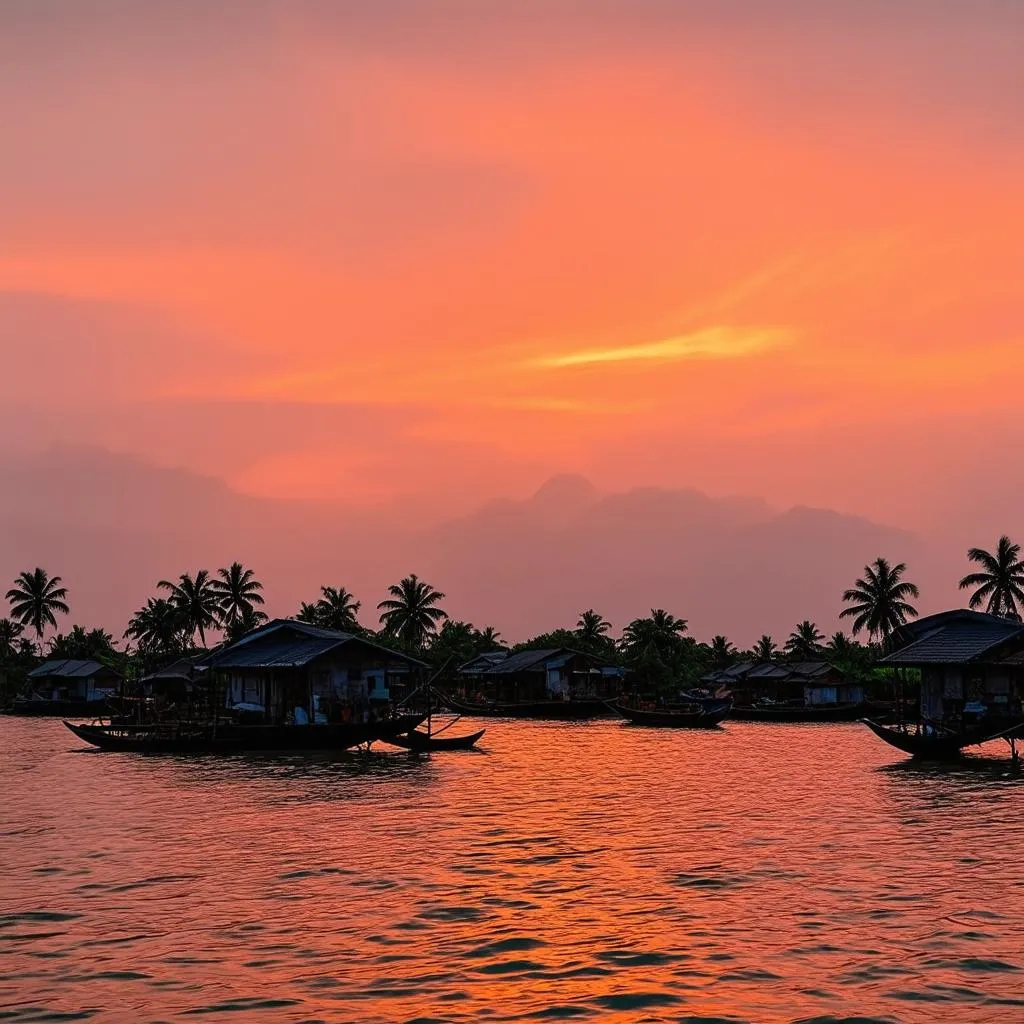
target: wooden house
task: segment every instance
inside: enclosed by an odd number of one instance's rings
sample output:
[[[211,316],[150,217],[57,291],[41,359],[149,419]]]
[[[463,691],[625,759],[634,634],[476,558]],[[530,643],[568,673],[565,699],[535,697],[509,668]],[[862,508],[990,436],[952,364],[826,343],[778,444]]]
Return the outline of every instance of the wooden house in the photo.
[[[880,664],[896,668],[912,668],[920,671],[920,710],[923,718],[937,722],[959,723],[973,716],[1020,718],[1024,688],[1024,625],[1019,621],[962,609],[931,615],[906,624],[894,634],[892,651]]]
[[[38,697],[46,700],[65,701],[101,702],[117,690],[122,678],[117,671],[95,660],[75,659],[50,659],[28,673],[28,679]]]
[[[621,671],[601,664],[594,656],[566,648],[518,651],[487,663],[485,655],[463,666],[459,673],[466,697],[501,702],[518,702],[592,698],[605,699],[616,696]]]
[[[366,714],[403,694],[424,665],[421,661],[351,633],[321,628],[290,619],[276,619],[213,655],[208,662],[218,694],[222,692],[225,706],[277,723],[289,721],[339,721],[356,714]]]

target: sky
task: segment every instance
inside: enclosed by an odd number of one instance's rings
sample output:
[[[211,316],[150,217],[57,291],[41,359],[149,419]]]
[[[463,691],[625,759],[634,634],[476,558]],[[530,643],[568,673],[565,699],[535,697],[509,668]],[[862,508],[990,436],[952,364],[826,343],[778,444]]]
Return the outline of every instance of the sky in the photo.
[[[7,0],[0,16],[0,324],[0,458],[87,447],[214,477],[242,496],[323,503],[441,522],[503,497],[524,498],[557,473],[582,474],[607,493],[654,486],[763,498],[779,509],[803,504],[861,516],[959,547],[1019,531],[1024,503],[1018,376],[1024,368],[1024,6],[1014,0],[698,0],[326,3]]]

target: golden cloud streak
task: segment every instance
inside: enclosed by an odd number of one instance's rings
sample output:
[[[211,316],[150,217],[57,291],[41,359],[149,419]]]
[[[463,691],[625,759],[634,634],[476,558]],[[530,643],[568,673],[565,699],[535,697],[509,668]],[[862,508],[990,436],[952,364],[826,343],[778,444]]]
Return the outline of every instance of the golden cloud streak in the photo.
[[[663,362],[694,358],[734,358],[778,348],[790,344],[794,339],[794,332],[786,328],[717,326],[653,342],[604,348],[580,350],[561,354],[543,356],[530,361],[529,365],[540,368],[555,369],[623,362]]]

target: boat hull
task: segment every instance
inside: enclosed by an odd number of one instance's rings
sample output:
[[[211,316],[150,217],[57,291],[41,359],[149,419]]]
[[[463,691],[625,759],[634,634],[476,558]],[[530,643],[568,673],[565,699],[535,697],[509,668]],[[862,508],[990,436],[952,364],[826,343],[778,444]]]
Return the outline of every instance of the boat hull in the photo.
[[[417,730],[413,730],[408,733],[388,738],[386,742],[414,752],[433,752],[467,750],[472,749],[487,730],[481,730],[468,735],[448,737],[444,736],[432,736]]]
[[[609,706],[605,701],[597,699],[511,703],[481,703],[467,701],[444,694],[443,699],[444,705],[463,716],[502,718],[514,718],[565,721],[590,719],[609,715]]]
[[[960,732],[929,735],[898,728],[868,719],[861,720],[879,739],[918,760],[942,761],[956,760],[961,757],[965,748],[1001,738],[1011,738],[1024,736],[1024,723],[1009,724],[1002,722]]]
[[[2,710],[4,714],[16,716],[32,717],[86,718],[99,716],[104,713],[107,704],[102,700],[60,700],[33,699],[29,700],[17,700]]]
[[[254,752],[338,752],[414,730],[426,717],[419,715],[404,715],[384,722],[294,726],[233,725],[219,726],[216,731],[207,726],[145,727],[76,725],[65,721],[65,726],[80,739],[103,750],[160,754],[232,754]]]
[[[714,705],[698,707],[690,711],[666,709],[662,710],[648,710],[632,708],[620,703],[611,705],[617,713],[633,724],[661,728],[716,728],[730,713],[730,702],[724,701]]]
[[[731,713],[733,719],[743,721],[794,723],[816,722],[820,723],[837,722],[852,722],[860,719],[865,710],[862,704],[801,706],[785,707],[734,706]]]

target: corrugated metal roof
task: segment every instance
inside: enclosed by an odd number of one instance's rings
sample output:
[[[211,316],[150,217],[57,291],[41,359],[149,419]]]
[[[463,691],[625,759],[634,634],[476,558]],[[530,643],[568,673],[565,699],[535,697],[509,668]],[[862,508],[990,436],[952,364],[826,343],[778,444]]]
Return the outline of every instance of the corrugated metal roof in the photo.
[[[528,650],[513,653],[483,674],[492,675],[503,675],[526,671],[542,671],[549,660],[565,655],[576,653],[563,649],[554,649]]]
[[[44,662],[28,674],[29,678],[53,677],[70,678],[87,678],[101,672],[113,673],[112,669],[94,660],[70,659],[52,659]]]
[[[330,637],[303,636],[298,638],[283,636],[279,638],[268,637],[261,643],[239,644],[229,648],[216,657],[213,666],[219,669],[240,668],[273,668],[302,667],[349,641]]]
[[[914,666],[937,664],[964,664],[984,660],[988,656],[992,656],[994,661],[1000,660],[996,655],[997,649],[1006,642],[1016,639],[1024,643],[1024,628],[1018,623],[986,617],[989,621],[953,619],[928,632],[919,639],[882,659],[882,664]]]

